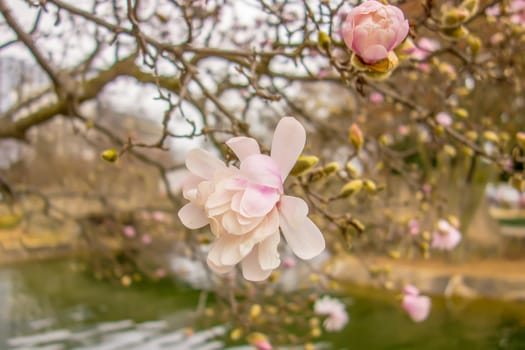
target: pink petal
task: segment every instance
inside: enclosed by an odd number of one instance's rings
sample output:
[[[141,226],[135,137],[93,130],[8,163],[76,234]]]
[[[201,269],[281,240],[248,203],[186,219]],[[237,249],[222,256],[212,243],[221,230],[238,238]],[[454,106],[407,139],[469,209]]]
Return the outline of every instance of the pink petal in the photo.
[[[420,292],[419,292],[418,288],[412,285],[406,285],[403,290],[403,293],[406,295],[418,296]]]
[[[295,164],[305,145],[306,139],[306,133],[304,128],[294,117],[284,117],[279,122],[275,130],[272,143],[271,152],[271,157],[277,164],[280,170],[282,181],[284,181]]]
[[[277,268],[280,264],[280,259],[278,251],[278,247],[280,240],[280,236],[278,231],[267,238],[258,245],[259,263],[262,269],[266,270],[273,269]]]
[[[208,223],[208,219],[203,208],[196,205],[192,203],[188,203],[178,211],[178,215],[183,225],[190,229],[197,229],[206,226]]]
[[[236,155],[241,162],[248,156],[256,154],[260,154],[259,146],[256,140],[248,137],[240,136],[241,137],[236,137],[229,139],[226,143],[232,150]]]
[[[392,48],[393,49],[400,45],[405,39],[407,37],[409,30],[409,24],[407,20],[404,20],[400,26],[398,26],[396,35],[396,39],[395,43]]]
[[[247,257],[242,260],[242,272],[245,279],[251,281],[261,281],[267,279],[270,275],[272,271],[271,269],[267,270],[263,270],[261,266],[260,266],[258,254],[258,249],[254,249]]]
[[[209,152],[202,149],[197,148],[189,151],[186,160],[186,167],[195,175],[208,180],[213,178],[214,174],[217,170],[224,169],[225,167],[224,163],[216,157]]]
[[[300,198],[289,196],[283,196],[280,202],[279,208],[280,216],[280,226],[283,234],[287,242],[292,250],[299,258],[307,260],[319,255],[325,249],[325,241],[323,235],[314,223],[307,217],[308,209],[307,204]]]
[[[425,296],[420,296],[406,295],[403,299],[402,306],[414,322],[421,322],[425,320],[429,315],[431,307],[431,301],[429,297]]]
[[[282,186],[283,180],[281,177],[280,169],[277,163],[273,159],[266,155],[260,154],[247,156],[241,163],[240,169],[242,173],[251,183],[271,187],[282,191]]]
[[[269,213],[274,207],[280,196],[280,195],[275,189],[260,187],[251,187],[245,190],[241,201],[240,210],[240,214],[248,218],[257,217],[261,217]]]
[[[341,34],[346,45],[350,50],[352,47],[353,41],[354,21],[353,17],[352,15],[348,15],[343,25],[341,32]]]
[[[381,45],[377,44],[378,45],[372,45],[365,48],[361,54],[361,58],[367,63],[374,63],[379,61],[387,57],[388,53],[385,47]]]

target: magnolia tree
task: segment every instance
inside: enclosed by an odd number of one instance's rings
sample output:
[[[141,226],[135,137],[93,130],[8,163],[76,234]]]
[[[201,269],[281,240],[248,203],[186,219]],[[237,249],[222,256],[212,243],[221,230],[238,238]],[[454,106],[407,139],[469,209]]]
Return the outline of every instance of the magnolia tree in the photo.
[[[206,261],[206,276],[241,327],[232,331],[232,340],[254,331],[272,332],[283,313],[302,316],[292,320],[309,330],[298,336],[252,334],[249,339],[261,349],[271,347],[270,342],[306,342],[320,334],[319,318],[328,332],[342,329],[348,320],[343,304],[327,296],[317,299],[320,294],[333,289],[333,271],[312,266],[306,276],[314,288],[306,299],[302,289],[283,300],[264,305],[264,300],[275,292],[280,273],[296,265],[295,257],[306,261],[328,252],[364,256],[383,254],[395,258],[425,258],[468,245],[464,234],[487,181],[508,181],[518,191],[524,190],[523,167],[525,145],[523,83],[525,63],[521,51],[525,38],[525,4],[522,0],[406,1],[349,1],[107,0],[90,1],[46,0],[0,1],[2,40],[0,55],[18,57],[35,63],[45,75],[44,83],[14,96],[13,101],[0,117],[0,137],[30,144],[32,132],[55,118],[70,120],[79,138],[104,137],[112,146],[92,142],[91,147],[114,166],[133,158],[158,171],[169,206],[163,210],[169,224],[180,229],[194,256]],[[153,118],[160,126],[155,140],[118,134],[118,126],[109,126],[92,106],[97,100],[125,106]],[[407,281],[389,281],[387,271],[371,271],[382,276],[386,286],[403,294],[402,305],[414,322],[424,321],[430,312],[430,300]],[[15,204],[29,194],[26,188],[20,191],[15,180],[6,178],[1,181]],[[170,177],[171,171],[187,169],[186,175],[176,183]],[[172,156],[160,162],[154,155],[160,151],[172,151]],[[123,233],[130,238],[137,234],[134,226],[126,226]],[[93,188],[108,203],[104,192]]]

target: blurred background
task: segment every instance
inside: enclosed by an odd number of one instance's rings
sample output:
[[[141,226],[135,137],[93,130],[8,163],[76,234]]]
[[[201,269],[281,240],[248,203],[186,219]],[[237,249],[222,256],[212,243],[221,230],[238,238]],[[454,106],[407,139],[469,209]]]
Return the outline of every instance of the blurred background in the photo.
[[[524,81],[525,4],[521,0],[463,1],[389,1],[402,9],[411,26],[408,40],[395,51],[400,63],[386,78],[356,68],[339,32],[346,16],[360,1],[175,0],[0,0],[0,303],[0,349],[19,349],[272,349],[525,349],[525,114]],[[307,200],[311,216],[326,237],[327,250],[313,261],[300,261],[283,245],[280,265],[264,283],[250,283],[238,271],[224,276],[210,272],[205,259],[214,237],[207,228],[189,231],[180,222],[176,212],[187,202],[179,192],[187,172],[183,160],[190,149],[202,146],[230,164],[238,164],[223,142],[236,135],[255,137],[268,152],[276,123],[283,115],[295,116],[307,128],[306,161],[286,182],[287,192]],[[414,322],[402,307],[403,287],[411,284],[433,299],[430,314],[424,322]],[[338,330],[331,329],[315,305],[326,295],[341,303],[347,319]],[[443,222],[462,238],[458,245],[441,242]]]

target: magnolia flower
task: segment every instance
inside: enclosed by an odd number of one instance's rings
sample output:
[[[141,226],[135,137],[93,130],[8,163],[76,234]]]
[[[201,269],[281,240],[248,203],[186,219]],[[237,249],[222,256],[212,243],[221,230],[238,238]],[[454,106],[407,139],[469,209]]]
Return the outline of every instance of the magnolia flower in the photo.
[[[452,125],[453,121],[452,117],[447,113],[445,112],[440,112],[435,117],[438,124],[444,127],[448,127]]]
[[[378,92],[372,92],[369,96],[369,100],[374,104],[379,104],[383,102],[384,102],[384,98],[383,94],[382,94]]]
[[[420,232],[420,222],[416,219],[411,219],[408,223],[409,233],[412,235],[418,235]]]
[[[327,331],[338,331],[342,330],[347,323],[349,318],[344,304],[340,301],[334,298],[328,296],[324,296],[323,298],[317,299],[314,305],[314,312],[319,315],[328,316],[323,323],[323,325]]]
[[[430,312],[431,306],[431,299],[426,296],[421,296],[419,291],[414,285],[408,285],[404,288],[403,293],[402,306],[403,308],[414,322],[421,322],[428,318]]]
[[[409,28],[408,22],[405,18],[403,13],[399,8],[389,5],[384,5],[377,1],[368,1],[352,9],[346,18],[342,28],[342,35],[346,46],[350,49],[367,64],[372,64],[388,57],[388,54],[401,44],[408,34]]]
[[[512,0],[507,5],[505,13],[510,15],[510,21],[515,24],[525,24],[525,0]],[[497,4],[486,9],[486,14],[492,16],[500,16],[502,13],[500,4]]]
[[[417,45],[413,51],[412,52],[412,58],[413,58],[420,61],[425,59],[433,52],[439,49],[440,45],[439,41],[432,39],[423,37],[418,41]]]
[[[261,333],[257,332],[251,334],[247,337],[249,342],[258,350],[272,350],[273,348],[267,336]]]
[[[136,231],[134,227],[132,226],[128,225],[124,227],[123,230],[124,235],[130,238],[134,237],[136,235]]]
[[[186,159],[186,165],[191,173],[183,185],[183,196],[191,202],[180,209],[178,215],[184,225],[191,229],[197,229],[210,224],[210,229],[216,237],[208,255],[207,262],[210,268],[218,273],[228,273],[237,263],[241,263],[243,275],[247,280],[258,281],[266,279],[274,269],[280,265],[278,246],[280,239],[279,228],[293,251],[301,259],[310,259],[320,254],[325,249],[325,241],[317,226],[307,217],[308,207],[304,200],[283,194],[283,184],[305,145],[306,133],[302,125],[293,117],[286,117],[281,119],[276,128],[272,142],[271,155],[261,154],[257,143],[254,139],[246,137],[235,137],[226,142],[240,160],[240,167],[228,166],[208,152],[199,148],[190,151]]]
[[[443,250],[452,250],[461,242],[462,236],[458,229],[451,225],[448,221],[442,219],[438,221],[438,228],[433,234],[433,239],[431,244],[432,248]]]

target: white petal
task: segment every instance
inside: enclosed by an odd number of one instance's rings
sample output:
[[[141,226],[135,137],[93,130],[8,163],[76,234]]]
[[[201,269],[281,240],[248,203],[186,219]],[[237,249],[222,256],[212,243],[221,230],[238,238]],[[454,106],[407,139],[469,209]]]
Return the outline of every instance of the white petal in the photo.
[[[196,205],[192,203],[188,203],[183,207],[179,210],[178,214],[179,218],[183,224],[185,226],[190,229],[197,229],[206,226],[208,223],[208,219],[203,208]]]
[[[224,233],[217,239],[215,241],[212,246],[208,255],[208,259],[217,265],[234,265],[240,262],[249,252],[241,252],[240,247],[240,243],[242,239],[242,236],[237,236]]]
[[[281,216],[286,215],[285,219],[289,226],[297,228],[301,226],[308,214],[309,209],[307,203],[303,199],[293,196],[283,195],[278,205]]]
[[[220,274],[224,274],[230,272],[233,268],[234,266],[227,265],[217,264],[215,262],[208,258],[207,261],[208,266],[215,272]]]
[[[242,240],[239,248],[242,254],[245,255],[249,254],[254,248],[256,244],[260,243],[271,235],[278,231],[279,227],[279,215],[276,208],[269,213],[253,231],[242,236]]]
[[[248,137],[240,136],[241,137],[236,137],[229,139],[226,143],[232,150],[236,155],[241,162],[247,157],[254,154],[260,154],[259,146],[256,140]]]
[[[241,226],[236,219],[236,215],[233,211],[228,211],[222,216],[222,220],[221,220],[223,227],[228,234],[239,234],[240,230],[241,230]]]
[[[266,270],[271,269],[277,268],[280,264],[280,259],[278,251],[278,247],[280,240],[280,236],[278,231],[267,238],[258,245],[259,263],[262,269]]]
[[[271,150],[271,157],[277,164],[281,172],[281,178],[284,181],[295,164],[305,145],[306,139],[306,133],[304,128],[294,117],[285,117],[280,120],[277,126],[274,133]]]
[[[192,174],[190,174],[183,180],[182,185],[182,189],[183,197],[188,200],[192,201],[196,199],[197,193],[197,188],[198,186],[204,179],[200,177],[196,176]]]
[[[205,205],[207,209],[209,209],[221,206],[225,204],[230,204],[232,198],[232,194],[230,192],[223,190],[216,190],[207,197]]]
[[[266,279],[271,275],[272,270],[263,270],[259,263],[258,253],[258,249],[254,249],[250,254],[243,259],[242,264],[242,271],[244,278],[250,281],[261,281]]]
[[[208,180],[213,178],[215,171],[226,168],[223,162],[209,152],[199,148],[190,150],[186,158],[186,167],[195,175]]]
[[[300,258],[305,260],[313,258],[319,255],[325,248],[325,241],[323,235],[315,224],[306,216],[308,209],[306,204],[302,199],[288,196],[283,196],[279,207],[280,215],[280,226],[283,234],[292,251]]]

